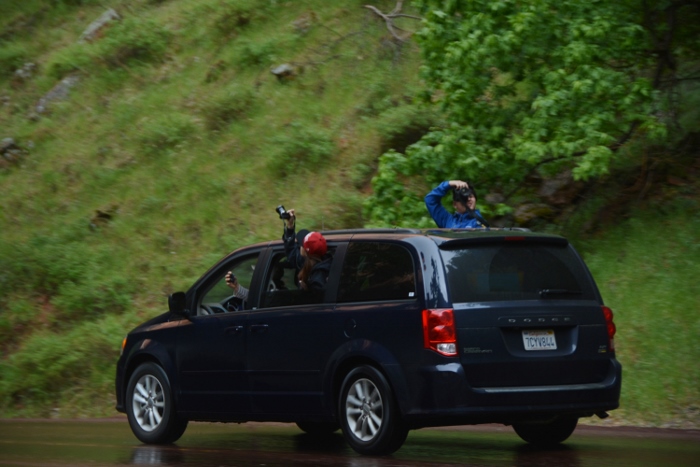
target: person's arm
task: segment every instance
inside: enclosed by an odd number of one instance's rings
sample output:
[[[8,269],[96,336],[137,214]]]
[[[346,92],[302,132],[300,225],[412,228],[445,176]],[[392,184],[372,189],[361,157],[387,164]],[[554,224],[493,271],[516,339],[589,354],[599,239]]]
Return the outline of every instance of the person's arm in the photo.
[[[296,218],[294,208],[287,211],[290,215],[289,219],[286,219],[286,222],[282,238],[283,240],[288,262],[298,270],[303,266],[304,259],[299,252],[299,246],[296,241],[295,224],[295,220]]]
[[[443,228],[447,227],[451,216],[449,212],[442,206],[441,200],[452,188],[451,181],[444,181],[425,196],[425,204],[431,216],[438,227]]]
[[[225,278],[226,285],[233,289],[235,297],[243,300],[247,300],[249,292],[249,290],[238,283],[237,279],[230,270],[226,275]]]

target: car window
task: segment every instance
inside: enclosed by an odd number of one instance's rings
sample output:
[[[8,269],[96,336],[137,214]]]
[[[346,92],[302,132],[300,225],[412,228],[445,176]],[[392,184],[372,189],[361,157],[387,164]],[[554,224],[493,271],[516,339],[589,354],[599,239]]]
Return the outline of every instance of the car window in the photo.
[[[404,247],[397,244],[373,242],[357,242],[349,244],[341,274],[338,295],[338,302],[389,300],[415,299],[415,277],[413,260],[409,251]]]
[[[203,296],[198,308],[198,315],[245,310],[247,305],[247,300],[234,297],[234,290],[227,285],[225,281],[225,277],[228,271],[232,271],[240,285],[246,289],[249,289],[258,259],[258,255],[249,256],[226,265],[218,271],[218,275],[213,284]]]
[[[514,244],[475,246],[461,249],[441,251],[445,264],[452,302],[489,301],[550,298],[585,299],[594,299],[594,292],[587,274],[577,255],[568,246]]]
[[[298,287],[298,280],[297,276],[298,272],[293,265],[289,263],[284,253],[277,253],[272,256],[272,260],[264,282],[265,289],[262,295],[260,308],[266,308],[284,306],[304,305],[323,302],[324,295],[324,291],[315,291],[303,290]],[[328,253],[332,254],[333,252],[330,248]]]

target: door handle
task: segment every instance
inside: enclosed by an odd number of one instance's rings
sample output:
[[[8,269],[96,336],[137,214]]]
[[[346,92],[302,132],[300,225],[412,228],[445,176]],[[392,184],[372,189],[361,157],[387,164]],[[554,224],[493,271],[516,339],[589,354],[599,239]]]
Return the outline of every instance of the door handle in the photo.
[[[237,326],[232,326],[225,329],[225,334],[239,334],[243,331],[244,327],[240,325],[235,325]]]
[[[250,328],[251,332],[266,332],[268,328],[268,325],[266,324],[253,324],[255,325],[251,325]]]

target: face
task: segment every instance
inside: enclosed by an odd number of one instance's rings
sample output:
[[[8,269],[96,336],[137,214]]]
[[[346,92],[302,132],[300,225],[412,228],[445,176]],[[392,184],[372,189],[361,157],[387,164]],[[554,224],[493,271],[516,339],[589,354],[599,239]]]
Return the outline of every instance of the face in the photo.
[[[474,210],[476,206],[476,199],[473,195],[469,195],[466,205],[459,201],[453,201],[453,206],[456,212],[460,214],[464,214],[468,210]]]

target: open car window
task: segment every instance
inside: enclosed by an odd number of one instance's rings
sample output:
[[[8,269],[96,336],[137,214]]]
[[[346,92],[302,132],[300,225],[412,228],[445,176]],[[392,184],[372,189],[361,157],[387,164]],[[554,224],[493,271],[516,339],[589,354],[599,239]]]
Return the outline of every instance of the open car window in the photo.
[[[267,275],[263,283],[266,288],[262,291],[260,308],[266,308],[286,306],[292,306],[321,303],[323,302],[325,291],[319,291],[303,290],[298,287],[298,272],[293,265],[289,263],[285,254],[281,252],[273,255]],[[333,255],[333,249],[329,249],[329,253]]]
[[[226,284],[225,277],[229,270],[235,275],[240,286],[249,289],[258,259],[258,254],[238,260],[219,270],[217,278],[213,284],[203,296],[198,306],[198,315],[205,315],[241,311],[249,308],[246,298],[241,298],[235,297],[234,290]]]

